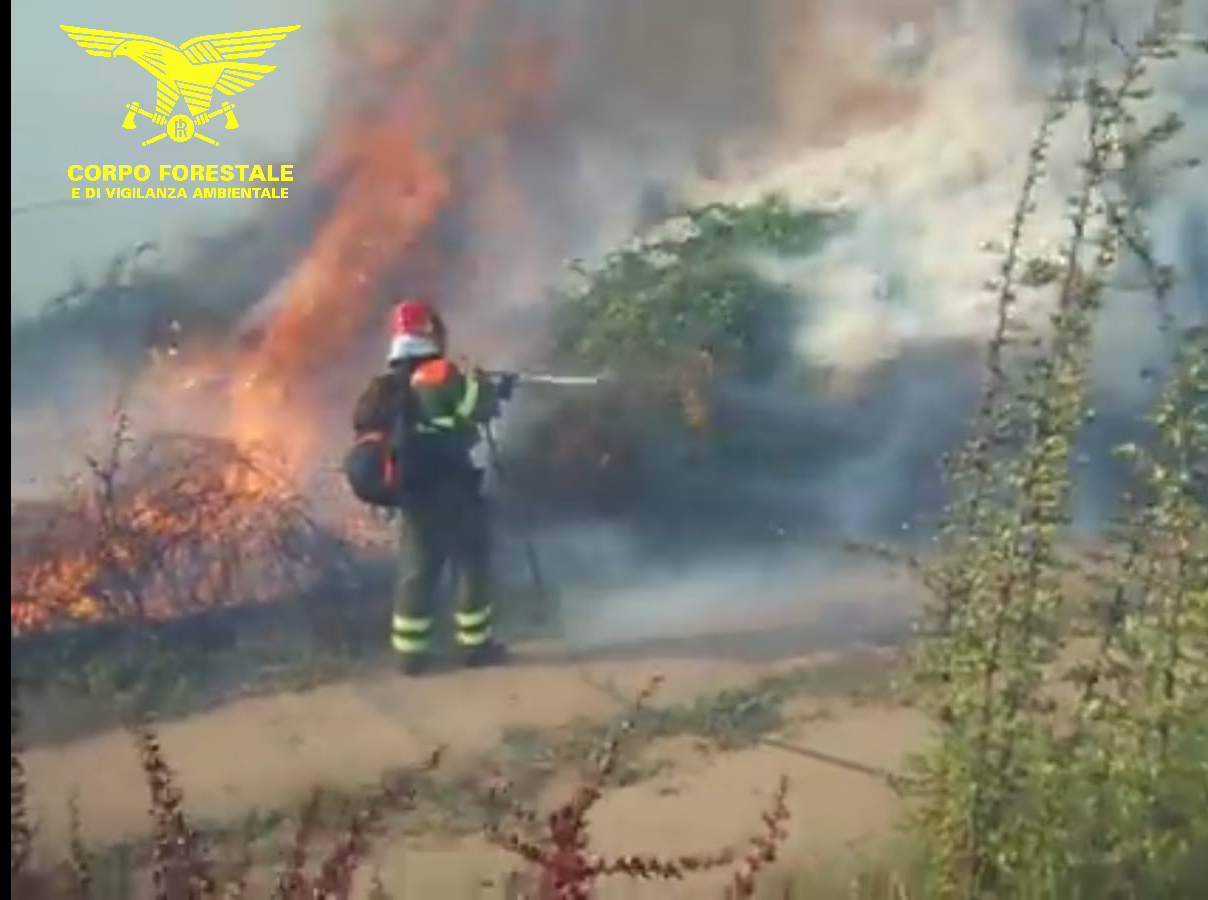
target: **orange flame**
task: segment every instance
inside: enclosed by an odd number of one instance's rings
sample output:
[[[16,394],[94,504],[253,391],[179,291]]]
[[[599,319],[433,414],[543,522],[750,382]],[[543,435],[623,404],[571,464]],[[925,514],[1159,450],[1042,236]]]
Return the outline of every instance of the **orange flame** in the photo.
[[[430,33],[412,44],[391,39],[375,23],[337,48],[360,76],[334,114],[314,176],[337,187],[337,202],[286,286],[283,299],[254,349],[214,348],[189,361],[172,361],[174,399],[187,405],[190,395],[181,391],[200,382],[225,384],[225,420],[217,429],[238,451],[232,459],[215,450],[201,470],[170,483],[138,483],[107,511],[69,498],[62,505],[74,524],[26,538],[13,560],[11,618],[13,634],[63,618],[92,618],[116,613],[98,598],[97,582],[128,577],[140,579],[135,610],[118,611],[151,617],[181,612],[169,581],[190,578],[189,603],[207,605],[232,599],[231,572],[223,546],[239,547],[243,555],[274,554],[274,542],[282,538],[282,515],[324,447],[321,419],[305,388],[317,373],[342,366],[372,322],[381,299],[378,286],[402,265],[411,266],[431,249],[433,229],[452,204],[467,202],[456,164],[466,150],[503,131],[550,85],[550,56],[527,49],[505,52],[488,78],[459,79],[460,52],[475,35],[484,5],[476,0],[446,2]],[[246,600],[281,595],[283,585],[243,585]],[[159,388],[165,373],[156,370],[146,377]],[[208,538],[210,553],[194,552]]]
[[[504,59],[488,93],[467,97],[447,79],[460,45],[470,37],[482,4],[461,0],[447,5],[433,33],[418,47],[408,47],[373,34],[360,55],[369,62],[370,97],[339,115],[318,166],[318,177],[338,180],[341,186],[336,210],[325,223],[290,284],[279,312],[270,322],[262,343],[244,364],[243,388],[233,398],[230,435],[242,445],[272,445],[280,430],[280,412],[290,387],[315,372],[339,362],[371,323],[377,304],[376,287],[392,268],[424,252],[424,243],[442,214],[457,198],[453,166],[461,151],[504,127],[547,82],[548,58],[522,54]],[[299,409],[301,421],[291,422],[288,441],[275,440],[278,458],[287,459],[294,471],[315,456],[317,439],[309,412]]]

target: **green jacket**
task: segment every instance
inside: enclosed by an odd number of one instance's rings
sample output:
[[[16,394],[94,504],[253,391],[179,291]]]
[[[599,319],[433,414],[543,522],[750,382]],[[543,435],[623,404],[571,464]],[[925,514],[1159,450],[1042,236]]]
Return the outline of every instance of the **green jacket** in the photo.
[[[477,474],[471,454],[480,438],[480,428],[500,413],[500,399],[493,381],[478,369],[460,367],[445,357],[440,356],[411,361],[373,380],[357,402],[353,425],[357,435],[374,431],[389,432],[401,408],[410,425],[402,458],[398,460],[404,482],[414,490],[421,490]]]

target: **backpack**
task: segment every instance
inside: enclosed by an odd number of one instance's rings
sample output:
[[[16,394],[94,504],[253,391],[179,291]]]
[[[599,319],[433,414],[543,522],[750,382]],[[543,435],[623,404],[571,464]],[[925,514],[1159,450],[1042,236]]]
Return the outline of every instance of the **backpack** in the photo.
[[[352,446],[346,451],[342,466],[346,481],[355,497],[362,502],[375,507],[396,508],[401,504],[403,491],[402,462],[408,458],[408,449],[413,431],[413,400],[405,381],[378,379],[370,387],[359,402],[354,418],[354,429],[358,434]]]

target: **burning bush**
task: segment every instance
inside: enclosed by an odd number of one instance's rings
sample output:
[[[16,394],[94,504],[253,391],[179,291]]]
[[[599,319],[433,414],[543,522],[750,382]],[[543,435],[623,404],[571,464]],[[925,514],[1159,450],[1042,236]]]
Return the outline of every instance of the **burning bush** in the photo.
[[[344,548],[341,540],[309,519],[301,496],[286,482],[228,441],[191,435],[157,434],[135,445],[129,437],[125,418],[121,416],[107,457],[89,460],[90,477],[55,501],[21,503],[12,509],[11,622],[14,634],[65,620],[125,617],[158,618],[220,604],[278,599],[305,586]]]

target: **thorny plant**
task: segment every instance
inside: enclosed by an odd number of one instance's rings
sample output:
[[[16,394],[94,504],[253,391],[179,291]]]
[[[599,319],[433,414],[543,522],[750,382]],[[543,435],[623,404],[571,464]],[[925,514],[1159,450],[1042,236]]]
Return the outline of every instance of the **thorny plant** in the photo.
[[[387,814],[410,807],[415,797],[414,777],[405,776],[386,779],[375,794],[352,815],[347,826],[312,877],[306,874],[308,859],[317,834],[323,796],[316,791],[305,806],[296,824],[286,863],[278,878],[272,896],[273,900],[301,900],[305,898],[323,898],[327,900],[344,900],[352,894],[355,875],[366,859],[372,840],[383,831]],[[431,772],[439,766],[444,750],[437,748],[421,766],[421,772]]]
[[[1160,65],[1185,45],[1180,2],[1159,0],[1148,28],[1130,45],[1117,33],[1104,0],[1079,0],[1074,39],[1064,49],[1062,75],[1038,130],[996,283],[998,321],[987,359],[988,383],[972,437],[949,465],[954,496],[941,531],[936,561],[916,563],[933,594],[914,658],[915,688],[943,728],[937,747],[920,760],[918,823],[927,858],[927,897],[1106,897],[1175,896],[1187,888],[1195,858],[1208,852],[1208,784],[1202,769],[1208,730],[1208,518],[1195,467],[1208,457],[1207,342],[1200,331],[1177,332],[1168,304],[1178,279],[1159,260],[1145,229],[1136,186],[1141,171],[1155,166],[1154,151],[1180,130],[1176,116],[1148,117],[1140,108]],[[1169,382],[1157,408],[1152,442],[1120,448],[1140,486],[1127,497],[1126,513],[1093,575],[1089,604],[1066,594],[1061,547],[1067,533],[1080,430],[1090,417],[1088,367],[1095,321],[1121,264],[1141,268],[1171,353]],[[1027,283],[1021,248],[1056,127],[1074,111],[1086,122],[1081,183],[1070,198],[1070,233],[1058,257],[1028,271],[1043,271],[1056,297],[1048,334],[1021,345],[1016,305]],[[1064,700],[1054,681],[1073,684],[1073,701]]]
[[[597,880],[611,875],[647,880],[679,880],[691,874],[726,867],[733,869],[725,894],[728,898],[753,897],[758,875],[774,860],[788,832],[787,779],[780,778],[760,830],[744,847],[666,858],[651,854],[636,854],[607,859],[591,851],[588,818],[616,770],[623,739],[633,730],[634,716],[653,694],[661,680],[656,678],[637,696],[631,715],[624,717],[603,745],[570,800],[543,817],[516,802],[506,781],[494,780],[488,787],[486,802],[504,814],[487,830],[488,839],[519,857],[532,871],[532,891],[516,887],[509,896],[514,900],[587,900]],[[211,853],[200,833],[187,820],[183,793],[153,730],[145,724],[132,730],[149,790],[153,824],[150,871],[154,900],[240,900],[247,896],[251,849],[246,846],[232,877],[220,879]],[[388,815],[411,807],[415,796],[415,776],[398,776],[385,780],[378,791],[353,814],[312,875],[307,873],[309,859],[318,836],[322,795],[316,791],[298,816],[284,863],[271,894],[272,900],[347,900],[353,895],[354,879],[365,862],[373,839],[383,833]],[[82,835],[78,809],[73,799],[70,810],[70,860],[64,891],[41,879],[35,892],[27,876],[29,832],[18,828],[26,820],[23,770],[20,763],[14,717],[13,770],[13,896],[94,900],[92,868]],[[436,750],[423,764],[419,773],[432,772],[441,762],[442,750]],[[389,892],[375,875],[371,886],[374,897],[389,898]],[[14,694],[14,711],[20,707]]]
[[[588,815],[602,797],[618,765],[623,739],[633,731],[635,718],[656,691],[662,679],[655,679],[638,695],[631,710],[602,745],[591,767],[568,800],[544,816],[513,799],[508,782],[499,780],[488,787],[489,804],[504,811],[501,820],[488,828],[488,838],[534,867],[537,881],[534,892],[516,892],[513,897],[535,900],[588,900],[595,882],[604,877],[619,876],[645,880],[677,881],[691,874],[727,867],[735,869],[726,897],[753,897],[757,874],[774,859],[787,834],[787,779],[781,777],[769,808],[763,815],[764,832],[752,838],[745,850],[728,848],[718,851],[669,857],[637,854],[608,858],[591,851]]]
[[[190,824],[177,776],[166,760],[157,736],[151,726],[141,725],[132,730],[150,795],[149,810],[153,823],[149,869],[154,900],[243,900],[247,895],[251,860],[250,847],[243,847],[233,875],[220,879],[212,854],[200,832]],[[307,868],[315,844],[321,795],[316,793],[296,823],[289,851],[270,896],[275,900],[348,900],[353,894],[354,877],[365,861],[372,839],[382,830],[387,814],[408,808],[414,799],[416,775],[436,769],[443,753],[438,748],[424,762],[419,772],[385,778],[379,788],[350,818],[311,875]],[[94,899],[92,867],[81,833],[80,815],[73,799],[70,807],[70,861],[61,883],[57,876],[30,870],[30,833],[27,822],[24,774],[17,748],[14,712],[14,746],[12,761],[13,832],[12,895],[27,900]],[[14,711],[19,707],[14,695]]]

